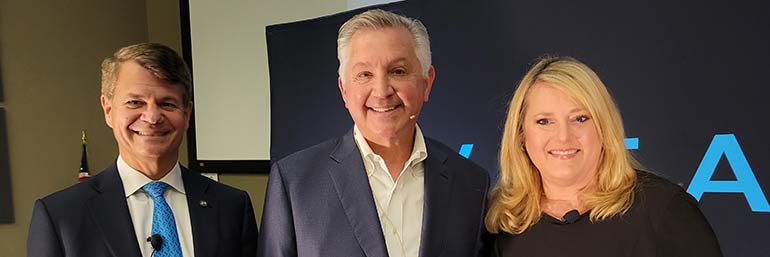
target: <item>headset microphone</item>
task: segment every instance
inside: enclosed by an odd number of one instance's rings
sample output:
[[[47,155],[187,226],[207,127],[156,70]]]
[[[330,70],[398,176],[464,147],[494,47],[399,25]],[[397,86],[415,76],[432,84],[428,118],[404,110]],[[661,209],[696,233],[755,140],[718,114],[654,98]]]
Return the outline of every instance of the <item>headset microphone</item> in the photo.
[[[581,217],[579,211],[574,209],[569,211],[563,216],[562,221],[565,224],[571,224],[577,222],[580,218]]]
[[[416,118],[418,116],[414,115],[412,115],[408,117],[410,118],[408,119],[412,120]]]
[[[154,250],[155,251],[159,251],[162,246],[162,241],[163,243],[162,237],[158,234],[154,234],[147,238],[147,242],[150,242],[151,245]]]

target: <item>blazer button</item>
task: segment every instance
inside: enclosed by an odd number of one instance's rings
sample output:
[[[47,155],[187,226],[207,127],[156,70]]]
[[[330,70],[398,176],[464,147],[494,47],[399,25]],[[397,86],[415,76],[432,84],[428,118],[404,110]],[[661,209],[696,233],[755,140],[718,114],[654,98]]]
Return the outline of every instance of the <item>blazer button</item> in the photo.
[[[202,200],[200,200],[199,205],[204,208],[207,208],[209,206],[207,202],[208,201]]]

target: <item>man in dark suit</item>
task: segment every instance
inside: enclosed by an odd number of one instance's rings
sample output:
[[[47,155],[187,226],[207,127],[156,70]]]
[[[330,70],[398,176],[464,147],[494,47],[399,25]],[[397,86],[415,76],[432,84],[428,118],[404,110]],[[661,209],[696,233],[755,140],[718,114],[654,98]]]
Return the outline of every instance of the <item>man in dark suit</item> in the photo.
[[[197,256],[254,256],[256,251],[257,228],[251,202],[246,192],[218,183],[186,169],[178,164],[178,151],[192,111],[191,92],[191,77],[187,66],[174,50],[159,44],[143,43],[122,48],[103,62],[101,103],[107,125],[111,127],[118,143],[119,155],[115,163],[94,177],[36,201],[33,212],[27,245],[28,257],[81,256]]]
[[[436,72],[430,63],[430,45],[426,28],[417,20],[380,10],[370,10],[352,18],[340,28],[338,38],[339,77],[338,86],[346,106],[355,124],[349,132],[342,136],[290,155],[274,164],[269,179],[259,241],[258,256],[265,257],[313,256],[380,257],[477,256],[482,247],[483,221],[489,178],[484,170],[437,141],[424,137],[416,122],[423,103],[427,102]]]

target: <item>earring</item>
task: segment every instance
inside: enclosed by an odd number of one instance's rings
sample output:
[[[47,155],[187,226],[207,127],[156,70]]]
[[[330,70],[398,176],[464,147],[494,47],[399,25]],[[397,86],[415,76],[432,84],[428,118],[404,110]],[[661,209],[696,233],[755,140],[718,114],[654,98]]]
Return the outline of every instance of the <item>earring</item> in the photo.
[[[520,148],[522,152],[526,152],[526,148],[523,143],[522,145],[521,143]]]

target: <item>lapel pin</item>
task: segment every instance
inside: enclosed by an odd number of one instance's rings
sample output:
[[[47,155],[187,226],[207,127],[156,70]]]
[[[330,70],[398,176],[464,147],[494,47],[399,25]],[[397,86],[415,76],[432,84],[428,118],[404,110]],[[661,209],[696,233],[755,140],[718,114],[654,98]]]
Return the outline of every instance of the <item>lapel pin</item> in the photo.
[[[200,200],[199,203],[200,206],[204,208],[208,207],[210,205],[206,202],[208,201],[202,200]]]

